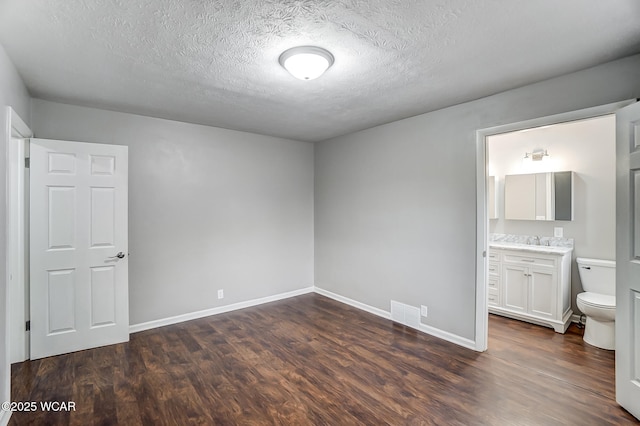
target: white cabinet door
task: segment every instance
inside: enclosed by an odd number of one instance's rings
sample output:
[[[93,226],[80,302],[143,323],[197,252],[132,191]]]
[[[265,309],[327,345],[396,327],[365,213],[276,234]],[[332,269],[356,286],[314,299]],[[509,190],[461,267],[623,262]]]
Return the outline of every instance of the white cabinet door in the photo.
[[[129,337],[128,300],[128,240],[127,205],[128,147],[50,140],[32,139],[30,149],[30,273],[31,359],[38,358],[126,341]]]
[[[522,175],[509,175],[505,176],[505,218],[517,220],[535,220],[535,209],[536,211],[535,200],[536,180],[534,174],[524,174]]]
[[[513,311],[527,312],[528,280],[528,268],[515,265],[503,265],[503,277],[502,275],[504,295],[503,293],[504,307]]]
[[[531,267],[529,273],[530,282],[529,289],[529,313],[538,317],[554,319],[556,315],[558,298],[557,295],[557,280],[555,272],[549,269]]]

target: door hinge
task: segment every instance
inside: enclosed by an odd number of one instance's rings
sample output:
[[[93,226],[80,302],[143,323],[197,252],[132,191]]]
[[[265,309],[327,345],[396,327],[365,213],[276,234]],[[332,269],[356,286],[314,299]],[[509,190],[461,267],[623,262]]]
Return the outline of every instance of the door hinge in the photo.
[[[30,320],[28,321],[26,321],[26,331],[30,331]]]
[[[27,157],[25,159],[25,168],[30,168],[30,159],[31,158]]]

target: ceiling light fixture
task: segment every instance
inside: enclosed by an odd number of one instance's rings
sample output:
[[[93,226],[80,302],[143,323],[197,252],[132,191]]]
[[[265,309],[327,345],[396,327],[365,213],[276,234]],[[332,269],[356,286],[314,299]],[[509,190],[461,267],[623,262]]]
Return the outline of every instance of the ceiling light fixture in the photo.
[[[321,76],[334,62],[334,57],[330,52],[323,48],[312,46],[299,46],[287,50],[282,53],[279,58],[279,62],[290,74],[299,79],[304,80],[312,80]]]
[[[546,149],[544,150],[534,150],[532,153],[526,152],[524,158],[525,160],[538,161],[542,161],[545,157],[549,157],[549,155]]]

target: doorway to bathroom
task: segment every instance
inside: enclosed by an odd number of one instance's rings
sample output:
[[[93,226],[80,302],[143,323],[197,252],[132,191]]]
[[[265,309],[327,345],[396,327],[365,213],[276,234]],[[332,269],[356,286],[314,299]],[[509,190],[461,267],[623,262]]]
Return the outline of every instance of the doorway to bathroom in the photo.
[[[633,102],[627,101],[477,131],[478,183],[477,289],[476,306],[476,345],[480,351],[488,348],[488,312],[553,328],[562,334],[571,322],[580,321],[575,301],[581,287],[575,260],[576,256],[615,260],[615,111]],[[492,256],[489,244],[495,247],[517,245],[528,246],[530,254],[540,250],[545,254],[541,260],[555,254],[554,269],[536,267],[540,256],[512,256],[513,264],[504,265]],[[554,185],[562,179],[569,180],[568,190],[556,189]],[[568,202],[559,211],[555,211],[557,191],[560,200]]]
[[[605,257],[615,261],[615,330],[610,326],[616,354],[587,345],[582,345],[615,361],[615,382],[610,383],[618,404],[640,420],[640,385],[637,366],[640,362],[640,335],[637,328],[640,323],[640,231],[637,225],[640,220],[640,105],[635,99],[627,101],[514,124],[477,131],[477,225],[476,346],[478,350],[486,350],[488,345],[489,279],[489,240],[497,241],[494,232],[499,226],[491,223],[502,211],[506,229],[509,221],[548,221],[569,223],[571,232],[575,233],[568,271],[576,278],[574,257],[592,256],[589,251],[607,250],[606,246],[613,247],[613,254]],[[514,133],[521,137],[529,132],[540,132],[548,128],[565,130],[572,126],[586,123],[594,127],[590,130],[603,133],[591,143],[585,141],[591,137],[588,131],[580,134],[581,143],[568,153],[562,168],[582,168],[589,164],[584,170],[555,171],[555,167],[549,167],[551,171],[535,171],[532,189],[536,195],[533,201],[518,193],[518,204],[515,208],[516,217],[511,216],[509,175],[505,175],[502,193],[490,194],[489,186],[493,160],[490,148],[491,141]],[[563,320],[570,320],[574,305],[574,297],[581,285],[571,285],[567,291],[561,291],[562,267],[555,277],[540,280],[550,289],[557,288],[555,302],[543,304],[550,311],[557,308],[559,313],[571,302],[572,308],[566,311],[567,317],[546,318],[558,333],[567,328]],[[528,288],[522,292],[528,318],[513,316],[518,319],[530,319],[545,312],[532,310],[542,299],[534,278],[538,265],[528,264],[519,271],[520,283],[528,283]],[[568,174],[571,183],[569,192],[561,190],[562,196],[571,198],[570,208],[557,211],[558,197],[550,208],[537,194],[557,190],[558,180],[544,177],[555,173]],[[522,161],[542,161],[552,156],[548,148],[540,145],[552,143],[555,139],[547,136],[527,140],[537,145],[530,151],[525,151]],[[564,226],[553,226],[553,237],[526,236],[526,241],[515,241],[527,248],[529,243],[539,247],[544,238],[565,238]],[[505,298],[498,289],[500,307],[507,309],[510,291],[508,283]],[[510,260],[506,254],[501,257],[504,263],[519,260],[525,262],[525,255],[512,254]],[[503,209],[493,206],[493,219],[489,219],[490,205],[498,201],[504,193]],[[603,223],[601,215],[609,206],[613,223]],[[601,308],[610,304],[597,302],[598,309],[586,313],[592,321]],[[607,148],[611,139],[613,148],[613,168]],[[590,325],[587,321],[585,339],[594,337],[589,333]],[[504,285],[505,277],[499,276],[498,285]],[[577,304],[586,303],[582,293]],[[601,229],[614,229],[608,236]],[[505,274],[508,269],[502,265],[501,274]],[[571,133],[564,136],[570,140],[575,136]],[[531,204],[532,213],[524,206]],[[595,261],[594,265],[601,265],[603,261]],[[585,277],[585,283],[594,281]],[[607,281],[601,276],[597,281]],[[607,183],[613,178],[613,186]],[[540,321],[529,321],[546,325]],[[523,181],[521,175],[516,181]],[[614,202],[606,201],[613,197]]]
[[[489,254],[488,308],[489,312],[554,328],[557,332],[564,333],[570,323],[579,321],[576,297],[582,289],[575,257],[615,260],[615,115],[608,114],[601,116],[493,135],[486,137],[489,181],[488,232]]]

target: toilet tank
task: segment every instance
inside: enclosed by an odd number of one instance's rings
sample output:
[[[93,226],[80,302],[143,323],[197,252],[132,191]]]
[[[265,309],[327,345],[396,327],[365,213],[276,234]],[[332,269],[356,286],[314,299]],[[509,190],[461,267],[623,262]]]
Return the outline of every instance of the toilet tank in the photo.
[[[583,258],[576,258],[580,278],[584,291],[615,296],[615,261]]]

